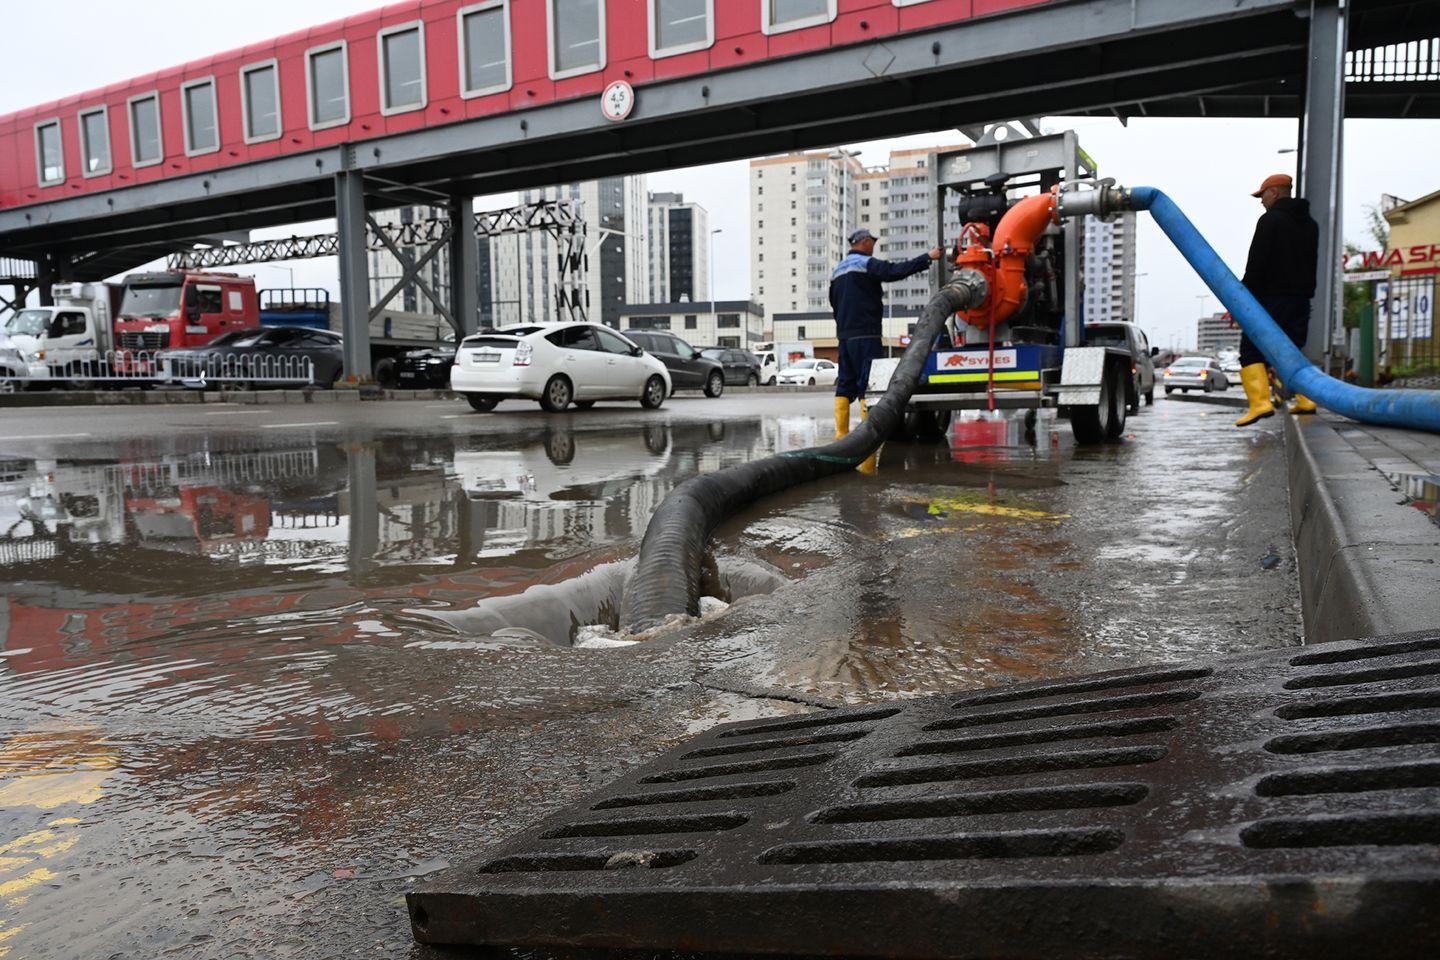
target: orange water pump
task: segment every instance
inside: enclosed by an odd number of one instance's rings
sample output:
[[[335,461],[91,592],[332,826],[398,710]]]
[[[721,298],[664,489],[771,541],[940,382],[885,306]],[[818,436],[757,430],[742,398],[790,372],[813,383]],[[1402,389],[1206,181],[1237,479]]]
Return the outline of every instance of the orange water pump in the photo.
[[[959,316],[968,324],[983,330],[993,330],[1023,307],[1029,292],[1026,277],[1027,263],[1037,241],[1050,224],[1059,222],[1056,216],[1056,195],[1052,192],[1030,197],[1018,202],[1005,213],[991,237],[989,227],[982,223],[967,223],[961,232],[955,264],[957,269],[971,269],[981,274],[988,284],[989,294],[983,306],[959,312]]]

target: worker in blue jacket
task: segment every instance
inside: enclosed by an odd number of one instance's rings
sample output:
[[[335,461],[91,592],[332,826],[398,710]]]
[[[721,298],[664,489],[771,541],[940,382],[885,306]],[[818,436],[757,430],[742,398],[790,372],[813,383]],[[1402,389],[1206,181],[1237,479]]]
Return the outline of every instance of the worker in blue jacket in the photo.
[[[849,433],[851,402],[862,397],[862,418],[865,413],[863,399],[868,383],[872,361],[882,354],[883,284],[903,280],[926,269],[944,254],[940,247],[907,261],[890,262],[873,257],[877,240],[868,229],[860,228],[849,236],[850,252],[833,271],[829,291],[829,299],[835,316],[839,349],[839,371],[834,402],[837,438]]]

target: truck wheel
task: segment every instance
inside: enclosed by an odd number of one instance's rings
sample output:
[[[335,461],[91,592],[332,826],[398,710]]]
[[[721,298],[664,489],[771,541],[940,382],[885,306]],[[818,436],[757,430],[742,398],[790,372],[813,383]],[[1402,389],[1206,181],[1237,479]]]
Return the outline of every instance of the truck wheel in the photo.
[[[1114,395],[1114,378],[1107,369],[1100,387],[1099,402],[1093,406],[1073,406],[1069,408],[1072,429],[1076,442],[1081,445],[1097,445],[1103,442],[1111,433],[1116,405]],[[1123,399],[1120,406],[1123,411]]]
[[[1124,381],[1124,375],[1119,368],[1112,366],[1110,371],[1112,407],[1110,420],[1105,433],[1105,439],[1115,441],[1123,438],[1129,407]]]
[[[391,388],[398,386],[398,373],[395,361],[390,358],[382,358],[373,365],[373,375],[376,382],[382,387]]]
[[[758,375],[752,374],[747,378],[746,386],[752,389],[758,387],[760,382]]]
[[[489,412],[494,410],[498,405],[499,399],[478,394],[470,393],[465,395],[468,402],[472,409],[478,412]]]
[[[766,382],[766,386],[777,386],[777,377],[773,374]]]

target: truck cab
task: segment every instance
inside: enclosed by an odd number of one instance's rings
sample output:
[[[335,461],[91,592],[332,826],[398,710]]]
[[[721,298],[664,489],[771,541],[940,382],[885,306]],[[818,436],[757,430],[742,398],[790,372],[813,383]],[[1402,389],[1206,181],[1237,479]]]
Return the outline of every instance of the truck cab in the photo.
[[[87,372],[93,374],[107,351],[112,348],[111,325],[120,294],[119,286],[103,283],[61,283],[52,288],[53,306],[22,309],[9,319],[4,329],[22,355],[27,367],[26,375],[30,381],[77,379]]]
[[[124,292],[115,325],[115,347],[118,351],[151,353],[159,350],[203,346],[225,333],[258,328],[260,324],[258,299],[253,278],[229,274],[188,272],[132,274],[125,279]]]

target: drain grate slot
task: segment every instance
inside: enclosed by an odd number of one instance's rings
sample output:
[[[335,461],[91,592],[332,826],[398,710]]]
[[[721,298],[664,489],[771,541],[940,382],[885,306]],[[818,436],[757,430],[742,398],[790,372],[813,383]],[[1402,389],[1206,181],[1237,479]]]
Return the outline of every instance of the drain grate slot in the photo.
[[[1440,640],[1432,637],[1395,643],[1381,644],[1343,650],[1304,654],[1290,659],[1289,663],[1293,666],[1304,666],[1352,662],[1416,652],[1421,652],[1440,649]]]
[[[722,813],[697,815],[582,822],[570,824],[543,834],[543,839],[561,839],[589,837],[643,836],[665,834],[713,832],[734,829],[748,823],[748,817],[738,813]]]
[[[802,768],[824,764],[835,758],[835,753],[817,753],[796,756],[711,765],[668,771],[644,777],[638,781],[643,784],[654,784],[682,782],[742,774]]]
[[[1157,746],[1053,753],[882,771],[864,775],[855,781],[856,787],[869,788],[1005,776],[1016,776],[1074,770],[1137,765],[1152,763],[1165,756],[1165,748]]]
[[[1248,847],[1269,849],[1344,846],[1387,846],[1430,845],[1440,843],[1440,812],[1415,813],[1283,819],[1279,818],[1259,821],[1241,830],[1241,841]]]
[[[903,711],[899,708],[888,708],[860,713],[829,713],[814,717],[766,723],[753,727],[731,730],[719,734],[717,739],[728,739],[738,737],[745,737],[838,725],[878,721],[894,717]]]
[[[1440,742],[1440,723],[1408,724],[1308,734],[1294,734],[1277,737],[1264,744],[1267,751],[1279,754],[1303,754],[1330,751],[1340,751],[1401,746]]]
[[[744,783],[715,787],[674,790],[616,796],[594,804],[590,809],[599,810],[656,805],[693,803],[777,796],[795,789],[797,784],[794,780]]]
[[[485,874],[599,871],[633,868],[662,869],[680,865],[695,859],[699,853],[693,850],[665,850],[661,851],[625,851],[617,853],[555,854],[535,854],[504,857],[482,865],[478,872]]]
[[[1355,793],[1388,790],[1440,787],[1440,762],[1417,763],[1270,774],[1256,784],[1256,795],[1267,797],[1338,793]]]
[[[737,743],[697,750],[681,755],[681,760],[708,758],[823,744],[852,742],[867,736],[869,730],[856,730],[741,743]]]
[[[978,751],[1004,747],[1106,737],[1125,737],[1172,730],[1180,725],[1179,720],[1172,717],[1154,717],[1110,722],[1071,725],[1038,730],[933,741],[923,741],[898,752],[895,756],[900,757]]]
[[[1440,707],[1440,687],[1408,692],[1317,701],[1305,704],[1287,704],[1276,709],[1275,716],[1287,720],[1313,719],[1379,713],[1387,713]]]
[[[1133,695],[1110,698],[1075,701],[1065,703],[1015,709],[944,719],[927,725],[924,730],[937,731],[1068,716],[1115,712],[1182,703],[1199,698],[1201,692],[1191,689]]]
[[[838,805],[818,811],[809,818],[814,823],[865,823],[907,819],[929,819],[978,815],[1128,806],[1140,802],[1149,794],[1149,787],[1141,783],[1119,783],[1115,784],[1092,784],[1051,788],[1034,788],[949,795],[926,799]]]
[[[1098,829],[1077,829],[1060,831],[970,834],[926,837],[801,843],[778,846],[764,852],[759,859],[763,864],[807,864],[974,859],[1000,859],[1091,855],[1112,852],[1124,843],[1124,834],[1118,830]]]
[[[1423,662],[1339,673],[1317,674],[1293,679],[1285,683],[1285,688],[1290,690],[1349,685],[1440,675],[1440,661]]]
[[[1070,694],[1106,691],[1202,679],[1210,675],[1212,671],[1208,669],[1181,668],[1155,671],[1118,677],[1056,683],[1019,690],[1003,689],[967,697],[954,702],[953,707],[958,709],[993,704],[1056,697]]]

